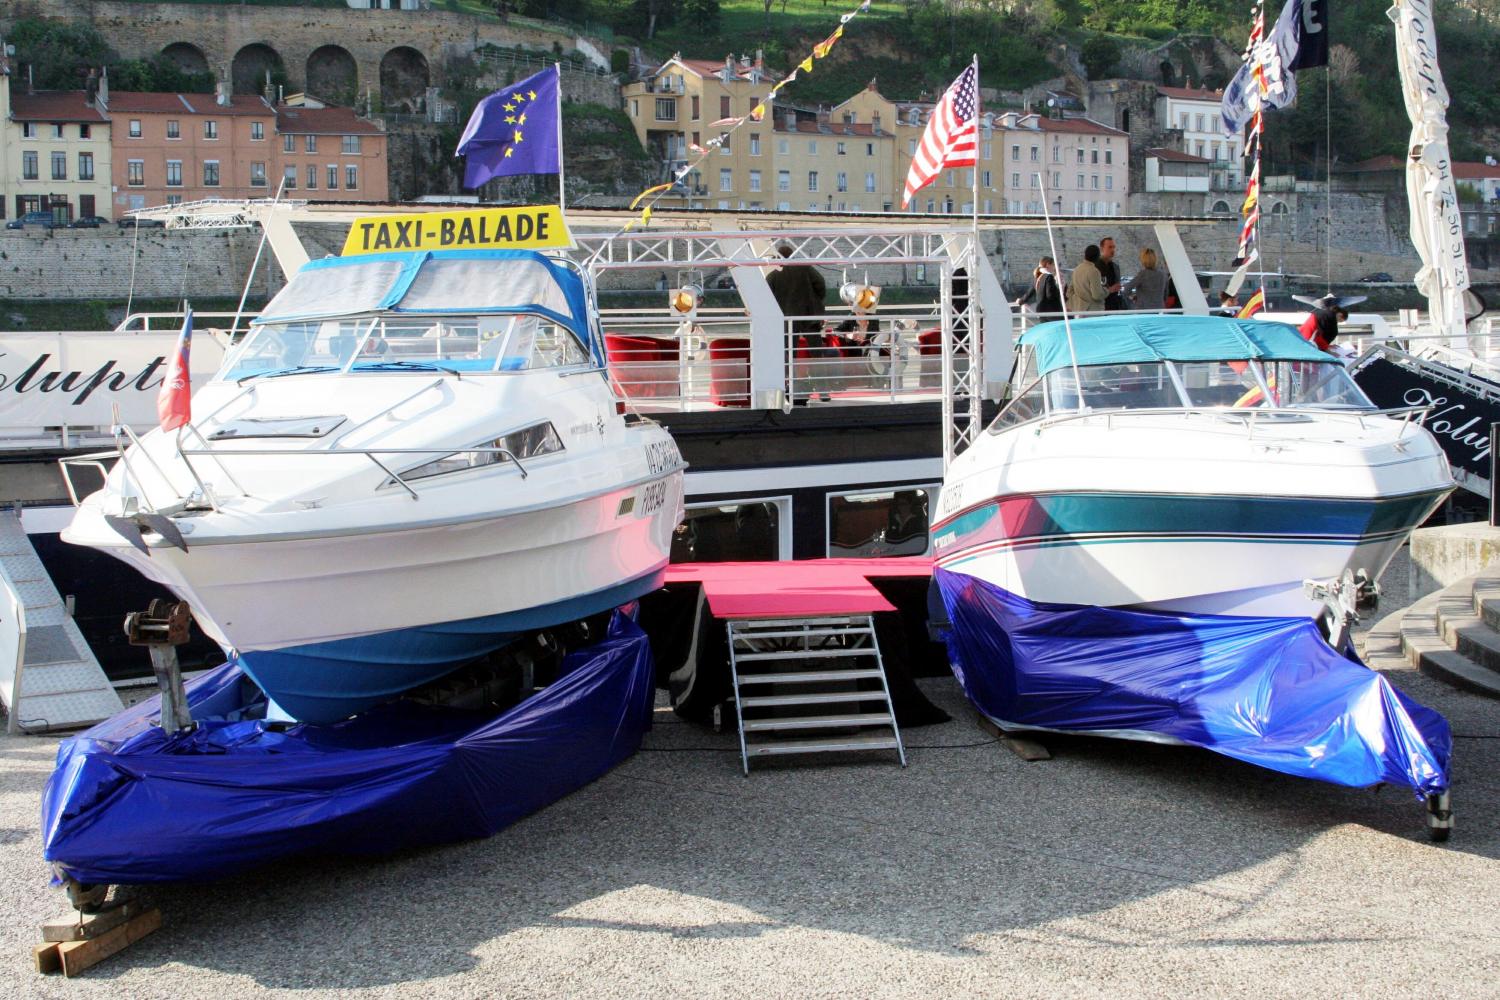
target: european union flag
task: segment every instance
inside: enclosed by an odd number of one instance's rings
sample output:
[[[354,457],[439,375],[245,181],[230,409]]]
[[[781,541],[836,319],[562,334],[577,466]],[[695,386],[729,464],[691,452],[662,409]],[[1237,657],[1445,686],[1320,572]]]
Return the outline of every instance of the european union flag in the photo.
[[[495,177],[525,174],[558,174],[560,166],[559,133],[560,129],[559,70],[554,66],[487,96],[477,105],[458,144],[456,155],[466,155],[464,186],[472,189]]]

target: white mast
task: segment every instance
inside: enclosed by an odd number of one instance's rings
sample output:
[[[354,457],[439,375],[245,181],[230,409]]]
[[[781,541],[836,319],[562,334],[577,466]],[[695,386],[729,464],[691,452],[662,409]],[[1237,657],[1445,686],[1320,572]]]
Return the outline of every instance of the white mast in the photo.
[[[1470,287],[1462,224],[1447,137],[1446,111],[1450,102],[1437,60],[1437,39],[1431,0],[1395,0],[1387,14],[1395,24],[1398,62],[1404,101],[1412,123],[1407,162],[1407,189],[1412,240],[1424,263],[1414,278],[1418,289],[1428,298],[1430,319],[1435,333],[1447,336],[1453,347],[1466,347],[1465,291]]]

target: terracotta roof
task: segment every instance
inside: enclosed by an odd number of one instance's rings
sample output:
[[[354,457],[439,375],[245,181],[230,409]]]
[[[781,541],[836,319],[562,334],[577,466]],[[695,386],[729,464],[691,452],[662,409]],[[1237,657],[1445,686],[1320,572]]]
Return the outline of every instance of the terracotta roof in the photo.
[[[1159,86],[1156,91],[1159,95],[1171,98],[1185,100],[1210,101],[1216,103],[1222,102],[1223,92],[1198,88],[1172,87]]]
[[[85,104],[85,92],[81,90],[71,91],[43,91],[32,93],[13,92],[11,101],[13,121],[25,121],[105,123],[107,119],[99,109]]]
[[[1059,119],[1043,117],[1037,122],[1041,131],[1065,133],[1096,134],[1115,136],[1126,136],[1125,132],[1105,125],[1092,119],[1080,117]]]
[[[822,123],[799,118],[795,123],[795,128],[788,128],[783,116],[777,116],[772,128],[776,132],[795,132],[805,134],[864,137],[889,137],[892,133],[875,129],[871,123],[846,124],[839,122]]]
[[[1500,165],[1493,165],[1477,162],[1453,162],[1452,167],[1455,178],[1464,179],[1479,179],[1500,178]]]
[[[282,107],[277,110],[277,132],[284,134],[318,134],[341,135],[355,134],[378,135],[385,134],[383,129],[374,122],[360,117],[351,108],[335,106],[321,108]]]
[[[187,94],[164,92],[112,92],[108,102],[109,110],[114,114],[137,113],[178,113],[186,115],[222,116],[245,115],[268,115],[273,113],[271,106],[260,95],[233,95],[228,105],[218,105],[214,94]]]
[[[725,66],[724,60],[680,59],[674,60],[690,71],[703,78],[720,76]],[[750,79],[750,70],[754,67],[742,67],[739,61],[735,60],[733,66],[736,80],[745,81]],[[779,76],[764,66],[760,70],[764,82],[773,82]]]
[[[1162,161],[1210,164],[1211,160],[1174,149],[1162,147],[1146,149],[1145,154],[1147,158],[1155,158]]]

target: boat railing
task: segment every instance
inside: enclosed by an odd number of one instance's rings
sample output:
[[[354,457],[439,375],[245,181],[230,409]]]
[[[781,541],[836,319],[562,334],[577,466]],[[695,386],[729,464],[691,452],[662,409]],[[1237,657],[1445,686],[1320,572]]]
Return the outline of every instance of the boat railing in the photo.
[[[942,386],[941,314],[937,303],[889,307],[874,315],[859,315],[844,307],[819,316],[784,316],[775,349],[784,404],[790,406],[810,402],[864,403],[903,402],[937,398]],[[752,406],[752,367],[758,363],[751,320],[744,309],[700,308],[690,319],[674,320],[655,309],[613,310],[604,317],[605,339],[611,380],[620,396],[642,413],[744,407]]]
[[[160,312],[132,312],[113,328],[115,333],[174,333],[181,330],[186,314],[180,311]],[[202,312],[193,310],[195,331],[207,329],[229,335],[233,343],[249,332],[251,322],[259,312]]]
[[[1253,433],[1258,423],[1275,423],[1317,416],[1335,416],[1355,419],[1363,429],[1363,417],[1402,417],[1402,435],[1414,416],[1420,426],[1436,404],[1419,405],[1385,408],[1319,407],[1239,408],[1226,406],[1083,409],[1048,415],[1035,422],[1039,430],[1064,423],[1093,418],[1105,418],[1108,424],[1117,417],[1192,415],[1234,419],[1245,424],[1247,430]]]

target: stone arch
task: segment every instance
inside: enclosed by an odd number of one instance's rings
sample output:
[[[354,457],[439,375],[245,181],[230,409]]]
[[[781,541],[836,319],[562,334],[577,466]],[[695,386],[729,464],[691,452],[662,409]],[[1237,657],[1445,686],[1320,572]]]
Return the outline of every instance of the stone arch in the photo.
[[[1230,214],[1230,205],[1225,200],[1219,200],[1215,202],[1210,210],[1210,214]]]
[[[262,94],[268,72],[273,84],[284,84],[287,78],[284,63],[279,53],[268,44],[256,42],[245,45],[234,56],[231,69],[232,85],[234,94]]]
[[[380,65],[380,87],[382,107],[388,111],[418,112],[421,108],[430,79],[429,68],[426,58],[416,49],[406,46],[399,46],[388,51],[382,59]]]
[[[328,44],[315,49],[306,60],[305,87],[307,92],[336,104],[353,106],[358,94],[358,68],[355,58],[347,49],[335,44]]]
[[[1278,201],[1273,204],[1271,210],[1271,215],[1283,216],[1289,214],[1289,209],[1285,202]]]
[[[161,57],[176,68],[187,74],[206,74],[211,72],[208,60],[202,49],[192,43],[182,42],[174,42],[161,49]]]

